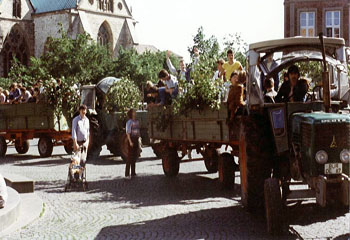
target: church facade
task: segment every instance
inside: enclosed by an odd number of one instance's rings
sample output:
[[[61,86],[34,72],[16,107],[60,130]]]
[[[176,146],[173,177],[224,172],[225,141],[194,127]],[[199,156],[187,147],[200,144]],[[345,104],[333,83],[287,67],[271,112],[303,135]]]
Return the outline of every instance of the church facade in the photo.
[[[100,44],[108,46],[113,56],[116,56],[121,46],[126,48],[133,47],[138,44],[135,32],[135,22],[125,0],[0,0],[0,77],[7,77],[9,71],[11,67],[11,62],[14,56],[22,63],[27,65],[31,56],[39,57],[44,53],[46,41],[50,37],[61,37],[59,32],[61,25],[70,37],[74,38],[80,33],[86,32],[95,40]]]

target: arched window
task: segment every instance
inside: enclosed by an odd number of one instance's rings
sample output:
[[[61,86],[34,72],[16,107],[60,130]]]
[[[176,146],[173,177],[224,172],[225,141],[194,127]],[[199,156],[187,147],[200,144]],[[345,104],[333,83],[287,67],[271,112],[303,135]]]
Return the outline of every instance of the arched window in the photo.
[[[107,45],[111,44],[111,38],[108,30],[106,26],[106,23],[105,23],[103,24],[102,24],[99,30],[97,40],[98,43],[103,46],[109,46]]]
[[[4,44],[1,54],[3,57],[4,76],[7,77],[12,65],[13,56],[14,57],[20,62],[25,65],[28,65],[29,57],[28,51],[28,47],[24,37],[21,29],[19,25],[15,25],[11,30],[9,34],[6,38]]]
[[[21,18],[21,0],[13,0],[13,16],[19,18]]]

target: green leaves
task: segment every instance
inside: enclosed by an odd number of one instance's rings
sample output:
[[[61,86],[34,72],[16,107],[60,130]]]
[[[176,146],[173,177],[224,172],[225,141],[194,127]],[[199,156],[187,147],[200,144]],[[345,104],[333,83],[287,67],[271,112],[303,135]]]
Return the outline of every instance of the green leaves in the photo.
[[[136,108],[137,110],[138,104],[141,100],[141,94],[138,88],[134,82],[126,78],[122,78],[121,81],[118,82],[113,85],[107,94],[105,106],[107,111],[114,112],[121,112],[125,113],[131,108]]]

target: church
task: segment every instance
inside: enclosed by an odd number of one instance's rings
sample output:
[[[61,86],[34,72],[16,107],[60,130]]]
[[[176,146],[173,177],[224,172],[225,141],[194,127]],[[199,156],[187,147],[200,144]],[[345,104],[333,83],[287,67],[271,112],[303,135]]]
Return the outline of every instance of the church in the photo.
[[[46,42],[49,37],[60,37],[59,29],[61,24],[65,31],[74,39],[79,33],[86,32],[101,45],[109,46],[112,55],[116,57],[121,46],[128,48],[138,45],[135,30],[135,21],[129,8],[124,0],[0,0],[0,77],[7,77],[11,66],[11,61],[14,55],[23,64],[28,65],[31,56],[40,57],[44,52]]]

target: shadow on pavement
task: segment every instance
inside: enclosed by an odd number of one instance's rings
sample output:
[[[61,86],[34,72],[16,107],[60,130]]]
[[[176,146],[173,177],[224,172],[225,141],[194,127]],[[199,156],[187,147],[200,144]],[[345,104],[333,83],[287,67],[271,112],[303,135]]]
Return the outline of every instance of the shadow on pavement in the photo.
[[[117,157],[113,155],[103,155],[105,156],[101,156],[97,159],[90,160],[89,159],[88,164],[95,165],[122,165],[126,163],[120,158],[122,157]],[[159,160],[155,157],[142,157],[138,159],[137,162],[143,162]]]
[[[124,178],[106,179],[89,182],[89,190],[86,194],[93,193],[101,193],[99,199],[90,200],[86,200],[86,202],[108,202],[112,201],[119,202],[126,202],[135,205],[135,207],[151,206],[173,204],[189,204],[194,201],[206,200],[220,197],[230,199],[239,195],[240,190],[237,184],[233,190],[223,190],[217,180],[211,179],[203,176],[199,176],[198,173],[190,173],[188,174],[181,174],[176,178],[169,179],[162,175],[141,175],[129,180]]]
[[[315,203],[304,203],[300,205],[295,207],[289,207],[287,211],[288,215],[289,223],[291,225],[295,225],[306,226],[318,222],[323,222],[343,216],[349,213],[349,209],[338,205],[333,207],[329,207],[323,208],[319,206]]]
[[[205,210],[195,211],[187,213],[175,215],[169,217],[124,225],[116,225],[103,228],[96,237],[97,240],[110,239],[198,239],[288,239],[296,239],[288,233],[274,238],[267,234],[265,224],[263,217],[250,215],[241,206],[232,206],[234,207],[216,208]]]

